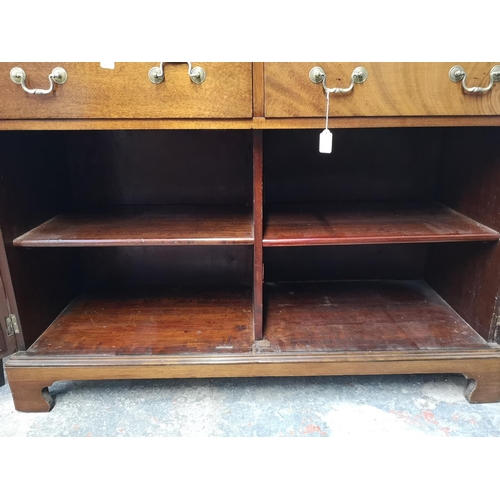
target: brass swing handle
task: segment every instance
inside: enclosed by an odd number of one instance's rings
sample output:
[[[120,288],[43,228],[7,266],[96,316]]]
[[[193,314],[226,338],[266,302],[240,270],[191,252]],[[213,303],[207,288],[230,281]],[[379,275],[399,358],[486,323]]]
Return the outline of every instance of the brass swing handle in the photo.
[[[57,67],[53,69],[51,74],[48,77],[50,84],[49,89],[31,89],[27,88],[26,83],[26,74],[23,69],[18,67],[14,67],[10,72],[10,77],[13,82],[22,86],[23,90],[29,94],[41,95],[45,95],[51,93],[54,88],[54,83],[61,85],[66,82],[68,77],[67,72],[63,68]]]
[[[188,74],[192,82],[196,84],[202,84],[206,79],[206,74],[204,70],[200,67],[196,67],[192,68],[191,62],[187,62],[188,66]],[[158,67],[152,67],[148,73],[149,80],[154,84],[158,84],[164,81],[164,75],[163,66],[168,63],[164,62],[160,62]]]
[[[487,92],[491,90],[495,82],[500,81],[500,65],[494,66],[490,71],[490,81],[488,87],[467,87],[466,83],[466,79],[467,75],[464,69],[461,66],[457,65],[452,67],[449,71],[449,77],[452,82],[462,82],[462,86],[465,92],[470,93],[483,93]]]
[[[313,67],[309,73],[309,77],[312,82],[316,84],[322,83],[324,88],[325,92],[337,94],[345,94],[351,92],[353,88],[355,83],[360,84],[366,81],[368,74],[367,70],[363,67],[356,67],[353,71],[351,75],[351,79],[349,87],[345,88],[328,88],[326,84],[326,75],[322,67]]]

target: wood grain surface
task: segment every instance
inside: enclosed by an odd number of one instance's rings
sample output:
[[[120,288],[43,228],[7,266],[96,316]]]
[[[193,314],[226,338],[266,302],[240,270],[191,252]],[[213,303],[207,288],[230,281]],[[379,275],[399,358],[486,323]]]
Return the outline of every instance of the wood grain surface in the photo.
[[[500,115],[477,115],[473,116],[393,116],[389,117],[379,116],[351,116],[337,117],[333,120],[329,120],[329,129],[373,129],[402,127],[409,128],[426,127],[430,128],[443,127],[465,127],[478,126],[495,127],[500,126]],[[325,126],[325,116],[316,118],[261,118],[255,117],[250,124],[251,128],[264,130],[281,129],[291,130],[296,129],[315,129],[322,130]],[[73,127],[78,128],[78,124],[64,123],[57,123],[43,122],[37,124],[26,121],[10,124],[6,122],[0,122],[0,127],[17,127],[26,128],[31,127],[35,128],[46,127]],[[88,122],[82,122],[82,127],[113,128],[111,123],[92,123]],[[119,124],[125,128],[140,128],[136,122],[132,123],[130,121]],[[175,126],[158,121],[158,128],[175,128]]]
[[[500,84],[496,83],[491,91],[483,94],[467,94],[462,89],[461,83],[453,83],[449,78],[448,73],[452,66],[460,64],[467,73],[467,85],[486,87],[489,83],[489,73],[492,67],[498,64],[489,62],[473,63],[357,63],[352,62],[334,63],[316,62],[312,63],[265,63],[265,96],[266,118],[314,117],[324,117],[326,113],[326,99],[322,84],[313,84],[309,78],[309,71],[315,66],[321,66],[326,74],[326,83],[328,87],[349,87],[351,75],[355,67],[362,66],[368,70],[368,79],[362,84],[356,84],[350,94],[332,94],[330,100],[330,116],[429,116],[472,115],[498,115],[500,111]]]
[[[483,349],[444,351],[433,350],[427,351],[418,350],[391,352],[337,353],[294,353],[204,356],[37,356],[30,353],[17,353],[7,362],[7,372],[16,410],[30,412],[46,412],[51,410],[54,402],[47,389],[56,380],[92,380],[182,378],[289,376],[368,375],[420,373],[456,373],[465,375],[469,380],[464,396],[472,403],[498,402],[500,398],[500,350],[487,346]]]
[[[273,118],[255,117],[243,119],[110,119],[103,118],[99,119],[18,119],[0,120],[0,131],[62,130],[200,130],[222,130],[243,129],[247,130],[296,129],[323,129],[325,124],[325,118]],[[360,117],[356,116],[344,117],[337,117],[329,122],[329,129],[391,128],[398,127],[462,127],[479,126],[496,127],[500,126],[500,115],[476,115],[474,116],[409,116],[387,117],[380,116]]]
[[[414,349],[420,350],[439,349],[443,350],[485,348],[487,344],[474,330],[423,281],[365,281],[313,283],[269,284],[267,289],[268,299],[264,338],[270,342],[272,350],[279,352],[370,351],[379,350],[392,351]]]
[[[15,239],[14,246],[29,247],[133,246],[174,245],[232,245],[253,243],[252,216],[251,211],[243,206],[187,206],[162,206],[158,207],[144,206],[105,208],[82,214],[65,214],[59,215]]]
[[[264,67],[264,63],[260,62],[252,62],[253,70],[253,117],[265,117],[265,104],[264,100],[265,94],[265,82]]]
[[[253,343],[252,320],[252,302],[250,290],[226,287],[222,289],[210,288],[177,288],[173,287],[135,290],[117,290],[98,292],[77,297],[56,319],[28,351],[33,354],[124,355],[157,355],[191,353],[205,353],[220,354],[250,351]]]
[[[264,246],[327,245],[376,244],[385,243],[414,243],[468,241],[495,241],[499,239],[499,233],[441,204],[433,202],[401,202],[397,203],[377,202],[353,202],[323,205],[270,205],[267,210],[264,238]]]
[[[168,63],[164,65],[165,81],[159,84],[152,84],[148,77],[149,70],[160,63],[116,63],[114,71],[101,68],[99,63],[66,62],[52,63],[0,63],[0,92],[2,96],[2,105],[0,109],[0,119],[121,118],[250,118],[252,114],[252,63],[191,63],[195,66],[200,66],[206,71],[206,81],[201,84],[193,84],[189,78],[187,64]],[[68,81],[62,85],[55,85],[55,91],[47,95],[30,95],[10,80],[10,70],[17,65],[27,73],[27,87],[47,89],[49,85],[48,76],[56,66],[64,67],[68,74]]]

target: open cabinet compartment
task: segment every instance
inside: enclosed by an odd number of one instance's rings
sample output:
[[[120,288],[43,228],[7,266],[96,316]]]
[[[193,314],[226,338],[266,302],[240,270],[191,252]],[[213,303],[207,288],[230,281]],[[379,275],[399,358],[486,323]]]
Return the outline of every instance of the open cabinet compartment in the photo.
[[[28,356],[73,355],[218,354],[251,351],[254,338],[252,316],[252,254],[253,242],[251,133],[246,131],[130,131],[0,132],[3,184],[1,225]]]
[[[26,351],[13,356],[6,367],[17,410],[46,411],[52,407],[45,389],[58,379],[95,380],[99,379],[377,374],[388,373],[462,373],[472,380],[466,393],[471,402],[500,401],[500,350],[496,344],[497,300],[500,281],[500,215],[498,128],[426,128],[336,129],[333,155],[318,154],[318,130],[106,131],[1,132],[1,226]]]
[[[267,131],[264,136],[265,152],[264,173],[265,195],[263,240],[265,277],[264,339],[269,342],[271,351],[295,353],[432,351],[485,350],[495,349],[498,292],[500,285],[500,255],[498,242],[500,226],[500,161],[498,129],[395,128],[384,129],[335,130],[332,155],[318,153],[318,131]]]

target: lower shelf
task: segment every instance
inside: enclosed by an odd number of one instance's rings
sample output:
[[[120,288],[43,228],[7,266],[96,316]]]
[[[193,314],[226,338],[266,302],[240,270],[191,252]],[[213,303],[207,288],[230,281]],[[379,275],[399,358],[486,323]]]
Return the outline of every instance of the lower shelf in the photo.
[[[39,355],[176,355],[190,354],[216,356],[257,352],[280,353],[303,353],[392,351],[474,349],[488,349],[490,345],[423,281],[376,280],[372,281],[344,281],[316,283],[267,284],[264,342],[254,344],[251,292],[247,289],[221,288],[154,288],[123,291],[115,289],[79,296],[65,309],[30,348],[27,353]]]
[[[14,354],[7,363],[7,371],[16,409],[20,411],[49,411],[54,403],[46,388],[58,380],[98,380],[121,379],[354,375],[421,373],[461,373],[470,379],[465,395],[470,402],[500,402],[500,347],[487,343],[425,283],[420,281],[363,281],[267,285],[267,317],[264,341],[253,342],[251,296],[248,290],[188,290],[174,289],[122,294],[113,292],[81,296],[71,303],[28,351]]]
[[[264,338],[269,342],[271,351],[284,352],[373,351],[479,349],[489,348],[487,342],[460,317],[444,300],[423,281],[382,280],[378,281],[356,281],[348,282],[271,284],[267,286],[267,306]]]
[[[252,313],[252,296],[248,289],[208,289],[171,288],[141,289],[130,292],[121,292],[117,289],[79,296],[65,309],[30,348],[27,353],[39,355],[153,355],[176,354],[217,354],[250,352],[253,344]]]

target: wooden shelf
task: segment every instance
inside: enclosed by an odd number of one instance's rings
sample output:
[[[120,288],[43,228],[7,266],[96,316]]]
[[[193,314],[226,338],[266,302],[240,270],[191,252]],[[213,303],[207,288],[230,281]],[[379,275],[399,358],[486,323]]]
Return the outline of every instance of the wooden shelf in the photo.
[[[284,352],[377,351],[479,349],[488,349],[489,345],[433,290],[423,281],[382,280],[378,281],[351,281],[323,283],[299,283],[267,285],[267,312],[264,338],[271,343],[271,351]]]
[[[144,206],[129,207],[105,208],[82,214],[61,214],[20,236],[14,240],[14,246],[29,247],[139,246],[174,245],[247,245],[253,243],[252,213],[249,208],[242,206]]]
[[[473,241],[494,241],[499,239],[499,233],[441,204],[432,202],[354,202],[323,205],[272,205],[267,210],[264,233],[264,246],[344,245],[363,244],[446,242]]]
[[[177,288],[151,288],[124,292],[116,289],[79,296],[73,300],[28,350],[29,354],[50,355],[132,355],[211,354],[222,355],[230,353],[250,352],[253,344],[251,291],[247,289]]]

